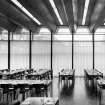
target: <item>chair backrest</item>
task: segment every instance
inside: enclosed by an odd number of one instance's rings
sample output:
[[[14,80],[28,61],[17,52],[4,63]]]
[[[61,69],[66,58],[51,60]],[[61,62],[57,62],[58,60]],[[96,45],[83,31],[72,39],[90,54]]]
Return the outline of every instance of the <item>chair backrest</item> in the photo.
[[[16,100],[11,103],[8,105],[20,105],[20,101]]]
[[[0,102],[0,105],[8,105],[8,103],[6,102]]]
[[[22,102],[23,99],[22,94],[19,94],[18,99],[19,102]]]

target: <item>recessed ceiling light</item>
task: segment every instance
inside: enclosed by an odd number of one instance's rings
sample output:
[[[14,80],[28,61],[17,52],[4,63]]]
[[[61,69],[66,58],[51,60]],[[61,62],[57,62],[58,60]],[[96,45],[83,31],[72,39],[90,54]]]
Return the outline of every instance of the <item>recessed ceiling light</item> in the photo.
[[[63,23],[61,19],[57,9],[53,0],[49,0],[50,3],[53,8],[56,15],[61,25],[63,25]]]
[[[82,25],[86,25],[85,24],[87,13],[90,0],[85,0],[85,4],[83,16]]]
[[[26,9],[16,0],[11,0],[15,5],[19,7],[19,8],[31,18],[39,25],[40,25],[42,24],[38,21],[40,20],[38,20]]]

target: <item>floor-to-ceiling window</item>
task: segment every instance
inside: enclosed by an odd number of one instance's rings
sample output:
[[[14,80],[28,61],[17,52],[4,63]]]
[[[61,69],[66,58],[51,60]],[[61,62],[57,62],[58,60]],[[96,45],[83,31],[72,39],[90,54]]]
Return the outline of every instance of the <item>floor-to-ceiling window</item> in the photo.
[[[7,69],[8,67],[8,31],[4,30],[0,32],[0,69]]]
[[[92,66],[93,59],[92,54],[93,56],[92,38],[92,35],[87,27],[78,27],[78,28],[74,34],[73,33],[74,37],[74,42],[73,40],[74,46],[74,52],[73,56],[74,62],[73,61],[74,67],[75,71],[76,70],[75,74],[78,76],[83,76],[84,74],[84,69],[86,68],[90,68],[91,70]],[[59,28],[57,32],[53,35],[53,66],[54,74],[56,74],[64,68],[67,69],[65,68],[70,68],[71,70],[72,66],[72,35],[69,29],[69,28],[62,27],[64,28]]]
[[[46,28],[41,28],[39,32],[40,33],[33,33],[32,44],[32,68],[35,68],[36,70],[41,69],[51,69],[51,35],[50,31]]]
[[[29,68],[29,31],[25,29],[22,29],[22,30],[18,32],[18,31],[13,33],[11,36],[11,40],[10,44],[11,48],[10,46],[11,52],[11,69],[19,69],[23,68],[21,69],[28,68]]]
[[[52,65],[54,75],[57,75],[59,71],[60,71],[63,69],[72,68],[72,35],[68,27],[59,27],[56,33],[53,33],[53,40],[52,62],[53,60]],[[81,76],[85,75],[84,74],[84,68],[88,68],[90,69],[92,68],[93,60],[93,53],[92,38],[92,34],[87,27],[78,27],[75,33],[74,34],[74,69],[76,70],[75,74]],[[39,32],[37,33],[32,33],[32,68],[35,68],[36,70],[41,69],[50,69],[51,67],[51,35],[50,31],[46,28],[41,28]],[[11,58],[11,64],[10,62],[11,69],[29,68],[29,31],[24,29],[21,30],[21,31],[12,33],[10,38],[11,40],[10,45],[11,52],[10,50]],[[105,74],[105,64],[104,66],[105,61],[104,56],[105,58],[105,28],[103,27],[101,27],[96,30],[95,35],[95,68],[101,71]],[[1,64],[0,69],[3,69],[8,68],[8,31],[3,30],[0,34],[0,59],[1,57],[0,62]]]
[[[71,39],[72,41],[72,36],[70,31],[69,28],[63,27],[64,28],[59,28],[55,34],[53,34],[53,69],[54,75],[57,75],[58,73],[59,72],[63,69],[70,69],[72,65],[72,43]]]
[[[93,53],[92,46],[92,35],[89,30],[88,28],[84,27],[78,27],[75,34],[74,35],[74,67],[76,71],[75,74],[78,76],[83,76],[84,74],[84,68],[88,68],[91,69],[92,67],[93,54],[92,51]]]
[[[103,27],[101,27],[97,29],[95,33],[95,68],[104,73],[105,76],[105,28]]]

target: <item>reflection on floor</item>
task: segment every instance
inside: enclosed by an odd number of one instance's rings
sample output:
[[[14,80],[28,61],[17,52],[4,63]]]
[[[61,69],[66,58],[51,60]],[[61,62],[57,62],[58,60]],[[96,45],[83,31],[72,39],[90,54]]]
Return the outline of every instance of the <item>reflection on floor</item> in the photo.
[[[59,82],[58,78],[54,78],[52,86],[53,91],[52,94],[53,92],[52,96],[55,97],[59,97],[59,105],[99,105],[99,100],[97,91],[96,84],[92,84],[94,83],[91,81],[89,81],[89,84],[86,84],[86,82],[84,78],[75,78],[75,82],[73,85],[72,81],[68,81],[64,80]],[[105,100],[104,102],[105,97],[103,96],[105,96],[104,92],[105,94],[104,90],[103,93],[102,105],[104,104],[105,105]]]
[[[48,89],[47,91],[42,91],[43,89],[41,91],[37,89],[37,91],[33,89],[33,92],[31,93],[31,97],[38,97],[43,96],[48,97],[46,96],[51,97],[58,97],[59,99],[59,105],[99,105],[99,101],[97,95],[98,95],[96,89],[96,87],[90,80],[89,84],[86,84],[86,82],[84,78],[77,78],[76,77],[75,82],[73,85],[72,81],[68,80],[70,81],[65,80],[59,81],[58,78],[54,78],[51,85]],[[102,105],[103,105],[104,102],[104,105],[105,105],[105,102],[103,101],[102,100]],[[103,99],[104,101],[105,97],[103,97]],[[105,94],[102,95],[105,96]]]
[[[76,78],[75,80],[75,84],[69,83],[70,84],[65,83],[67,84],[64,83],[62,86],[62,89],[60,91],[60,96],[59,94],[60,98],[60,105],[96,105],[100,104],[98,102],[97,95],[95,91],[92,90],[96,89],[94,87],[90,87],[90,89],[88,88],[87,87],[85,84],[84,78]]]

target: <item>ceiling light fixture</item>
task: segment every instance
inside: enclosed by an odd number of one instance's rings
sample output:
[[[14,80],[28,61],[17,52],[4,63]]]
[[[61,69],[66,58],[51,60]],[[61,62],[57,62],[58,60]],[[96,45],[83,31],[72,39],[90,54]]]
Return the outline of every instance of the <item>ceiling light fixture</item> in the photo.
[[[30,12],[26,9],[16,0],[10,0],[17,6],[25,13],[31,18],[39,25],[41,25],[41,24]]]
[[[57,9],[53,0],[49,0],[50,3],[53,8],[56,15],[61,25],[63,25],[63,23],[61,19]]]
[[[85,4],[83,16],[82,25],[85,25],[86,17],[87,13],[90,0],[85,0]]]

